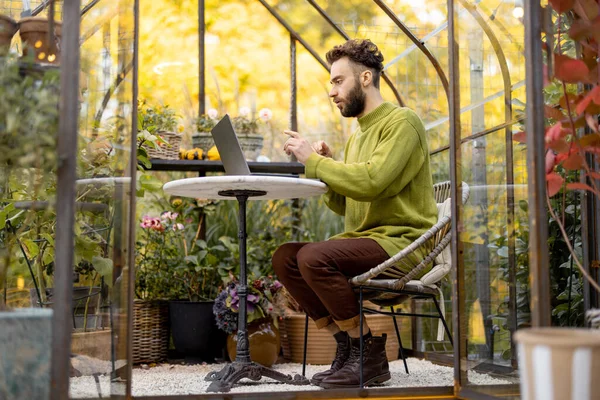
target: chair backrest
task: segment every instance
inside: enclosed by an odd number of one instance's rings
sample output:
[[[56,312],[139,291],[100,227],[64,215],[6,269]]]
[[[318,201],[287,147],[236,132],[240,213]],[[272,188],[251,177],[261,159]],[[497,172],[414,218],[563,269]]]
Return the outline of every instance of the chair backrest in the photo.
[[[428,285],[435,284],[442,280],[447,275],[451,269],[451,250],[449,245],[450,239],[450,235],[449,231],[451,222],[451,181],[446,181],[434,185],[434,196],[438,205],[438,221],[445,218],[448,220],[447,225],[438,235],[444,237],[437,237],[437,241],[436,246],[442,243],[443,247],[436,256],[431,270],[422,276],[420,280],[423,284]],[[469,186],[464,182],[462,182],[462,204],[465,204],[469,196]]]

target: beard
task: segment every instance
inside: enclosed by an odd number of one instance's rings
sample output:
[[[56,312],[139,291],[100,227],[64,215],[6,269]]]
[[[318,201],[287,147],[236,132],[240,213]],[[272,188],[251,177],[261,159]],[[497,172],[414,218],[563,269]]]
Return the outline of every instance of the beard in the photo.
[[[363,92],[359,82],[356,82],[355,86],[349,94],[347,99],[346,104],[341,110],[342,116],[347,117],[356,117],[364,111],[366,99],[366,94]]]

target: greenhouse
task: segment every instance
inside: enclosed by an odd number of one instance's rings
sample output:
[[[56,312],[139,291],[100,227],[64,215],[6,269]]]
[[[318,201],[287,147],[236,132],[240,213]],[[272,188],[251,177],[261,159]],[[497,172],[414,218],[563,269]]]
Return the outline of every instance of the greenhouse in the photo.
[[[429,399],[600,399],[594,378],[600,374],[600,170],[600,0],[434,0],[429,3],[395,0],[0,0],[0,399],[336,398]],[[377,131],[387,115],[403,115]]]

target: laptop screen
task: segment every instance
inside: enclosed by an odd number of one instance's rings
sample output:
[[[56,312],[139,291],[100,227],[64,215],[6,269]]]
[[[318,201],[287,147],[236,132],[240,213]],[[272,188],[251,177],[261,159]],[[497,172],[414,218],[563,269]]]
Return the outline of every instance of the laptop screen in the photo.
[[[226,114],[215,126],[212,130],[211,133],[218,151],[225,170],[226,175],[250,175],[250,171],[233,127],[230,117]]]

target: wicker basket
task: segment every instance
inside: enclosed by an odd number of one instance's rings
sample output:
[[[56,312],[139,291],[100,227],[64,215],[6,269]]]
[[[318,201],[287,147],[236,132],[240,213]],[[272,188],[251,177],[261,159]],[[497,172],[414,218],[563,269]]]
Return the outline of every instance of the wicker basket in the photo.
[[[164,139],[168,144],[161,146],[157,149],[153,148],[145,147],[149,158],[153,158],[162,159],[172,160],[179,159],[179,150],[182,139],[182,135],[171,132],[161,132],[156,134]]]
[[[169,340],[168,303],[164,301],[146,300],[134,300],[133,337],[133,346],[132,348],[134,364],[160,362],[166,359],[167,355]]]

